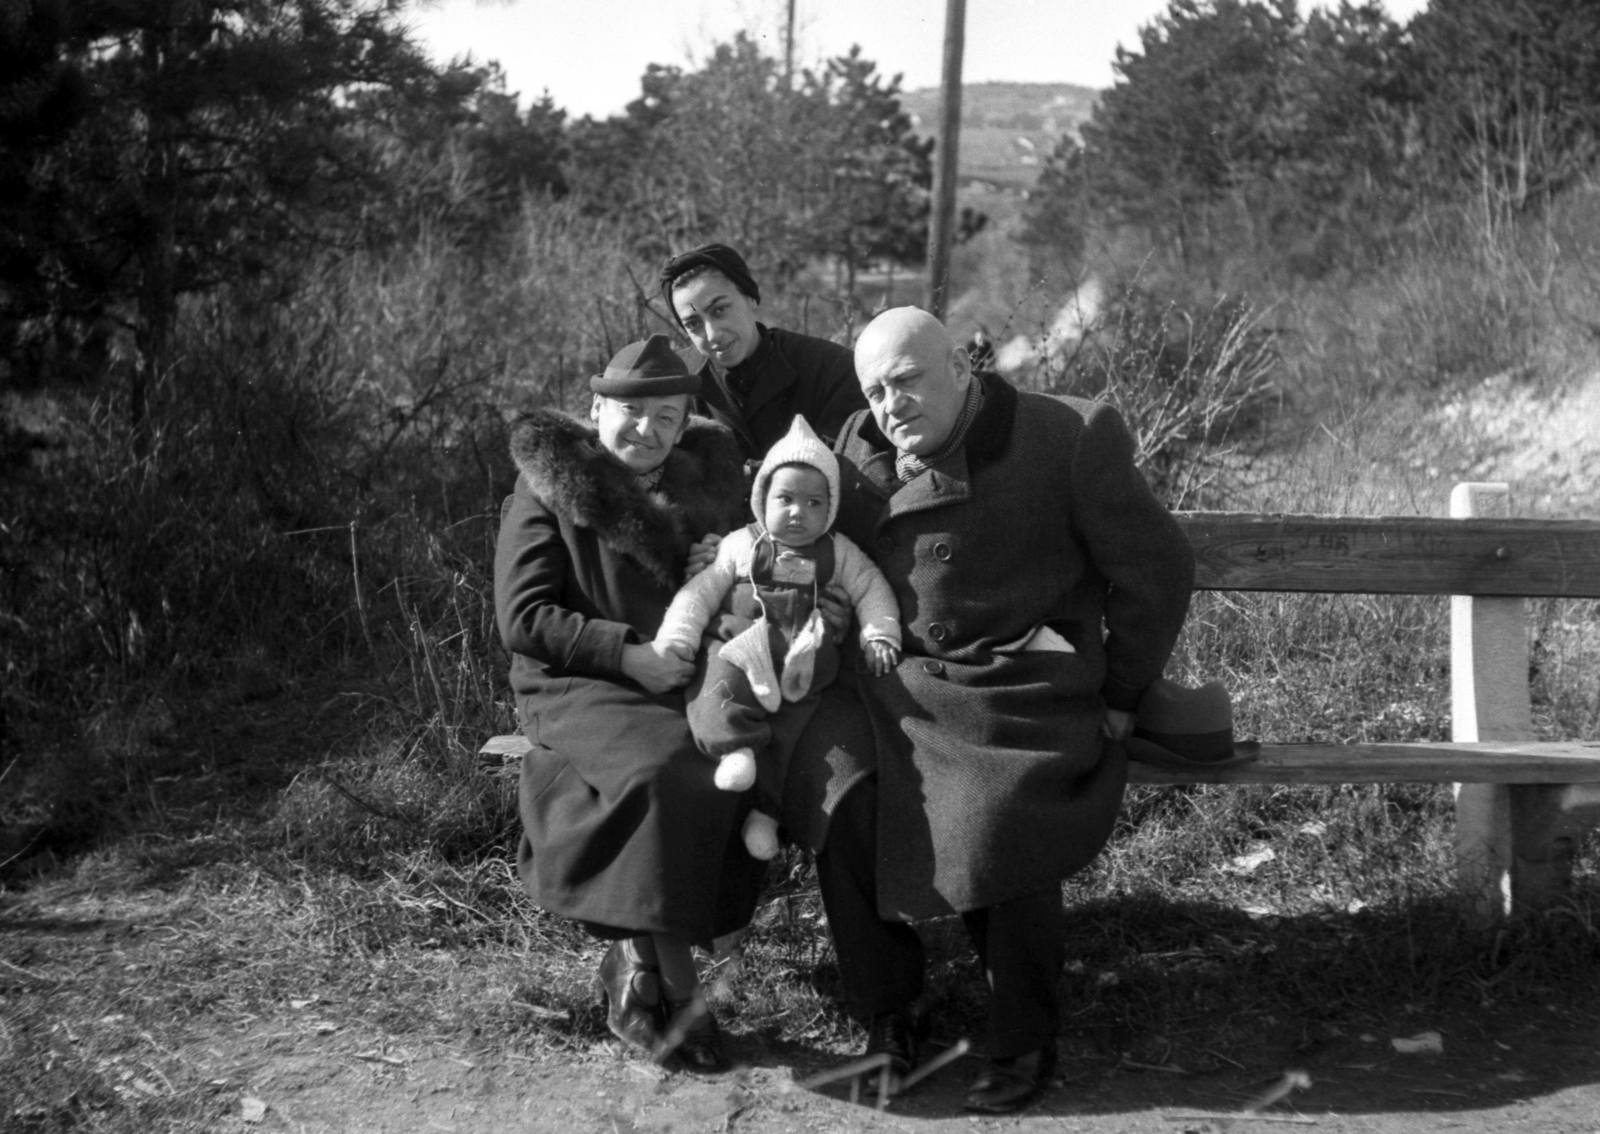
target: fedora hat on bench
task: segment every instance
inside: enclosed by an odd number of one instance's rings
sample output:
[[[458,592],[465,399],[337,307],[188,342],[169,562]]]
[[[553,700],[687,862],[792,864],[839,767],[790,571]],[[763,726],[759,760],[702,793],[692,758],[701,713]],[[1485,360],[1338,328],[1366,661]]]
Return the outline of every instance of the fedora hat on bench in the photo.
[[[1162,677],[1146,689],[1139,700],[1133,733],[1122,742],[1130,760],[1172,768],[1223,768],[1252,762],[1261,755],[1258,742],[1234,742],[1231,698],[1220,681],[1211,681],[1195,689]]]

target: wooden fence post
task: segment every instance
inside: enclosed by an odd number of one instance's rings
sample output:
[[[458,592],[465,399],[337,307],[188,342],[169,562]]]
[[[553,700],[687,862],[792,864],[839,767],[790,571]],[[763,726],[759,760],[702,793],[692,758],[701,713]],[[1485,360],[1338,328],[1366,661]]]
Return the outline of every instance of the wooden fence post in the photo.
[[[1460,742],[1533,740],[1528,683],[1525,601],[1519,598],[1482,598],[1456,595],[1451,597],[1451,653],[1452,741]],[[1514,899],[1513,796],[1509,784],[1459,784],[1455,785],[1457,879],[1461,888],[1475,899],[1481,913],[1492,918],[1510,914]],[[1453,488],[1450,513],[1453,518],[1510,517],[1508,484],[1462,483]]]

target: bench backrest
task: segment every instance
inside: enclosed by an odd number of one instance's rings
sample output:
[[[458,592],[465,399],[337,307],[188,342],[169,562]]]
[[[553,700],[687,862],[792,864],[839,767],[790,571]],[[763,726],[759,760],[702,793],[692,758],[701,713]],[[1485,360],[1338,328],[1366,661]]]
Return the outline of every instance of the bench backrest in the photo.
[[[1191,512],[1177,515],[1197,554],[1197,589],[1329,593],[1451,595],[1452,741],[1462,743],[1534,741],[1528,680],[1526,597],[1600,598],[1600,522],[1511,519],[1508,485],[1457,484],[1451,499],[1452,518],[1303,516]],[[1461,783],[1456,792],[1458,880],[1488,914],[1507,915],[1518,900],[1543,905],[1561,891],[1564,859],[1549,849],[1560,836],[1556,821],[1574,788],[1513,787],[1503,783]]]
[[[1176,516],[1197,553],[1197,589],[1209,590],[1538,597],[1600,598],[1600,522],[1570,520],[1282,515],[1184,511]]]

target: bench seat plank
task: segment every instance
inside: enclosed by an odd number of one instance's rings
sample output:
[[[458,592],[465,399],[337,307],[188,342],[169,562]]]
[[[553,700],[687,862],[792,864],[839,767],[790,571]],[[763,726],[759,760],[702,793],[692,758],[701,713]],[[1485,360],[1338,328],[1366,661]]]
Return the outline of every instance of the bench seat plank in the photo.
[[[1321,784],[1397,782],[1541,783],[1545,784],[1600,783],[1600,742],[1566,742],[1424,743],[1420,744],[1331,744],[1263,745],[1260,761],[1229,769],[1172,771],[1137,762],[1130,764],[1130,782],[1142,784],[1222,783],[1229,784]],[[479,751],[492,764],[522,757],[532,745],[519,734],[493,737]]]
[[[1222,783],[1227,784],[1322,784],[1398,782],[1539,784],[1600,783],[1600,742],[1565,742],[1408,743],[1402,744],[1265,744],[1259,761],[1233,768],[1172,771],[1141,763],[1130,763],[1130,782],[1144,784]]]

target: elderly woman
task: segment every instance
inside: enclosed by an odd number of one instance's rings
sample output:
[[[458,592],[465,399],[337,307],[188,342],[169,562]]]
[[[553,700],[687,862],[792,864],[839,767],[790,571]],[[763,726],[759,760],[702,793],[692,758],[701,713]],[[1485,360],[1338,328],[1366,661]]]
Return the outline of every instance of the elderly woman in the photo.
[[[578,920],[610,944],[598,971],[611,1031],[628,1043],[699,1071],[726,1067],[719,1029],[704,1003],[690,947],[738,928],[747,920],[760,873],[737,839],[742,798],[713,786],[714,763],[697,750],[687,726],[682,688],[692,677],[693,664],[673,655],[659,656],[648,646],[681,579],[691,542],[743,522],[745,506],[739,445],[724,426],[688,416],[698,384],[662,334],[624,348],[592,383],[589,423],[550,409],[529,413],[513,428],[512,453],[521,475],[503,508],[494,573],[499,632],[513,657],[511,680],[521,721],[533,747],[521,770],[518,870],[529,895],[545,910]]]
[[[696,348],[706,356],[696,410],[727,425],[737,435],[746,459],[758,462],[787,431],[795,415],[804,415],[814,430],[831,442],[850,413],[867,407],[856,379],[851,350],[827,340],[758,323],[760,290],[740,253],[725,245],[713,242],[669,258],[659,276],[663,299]]]

